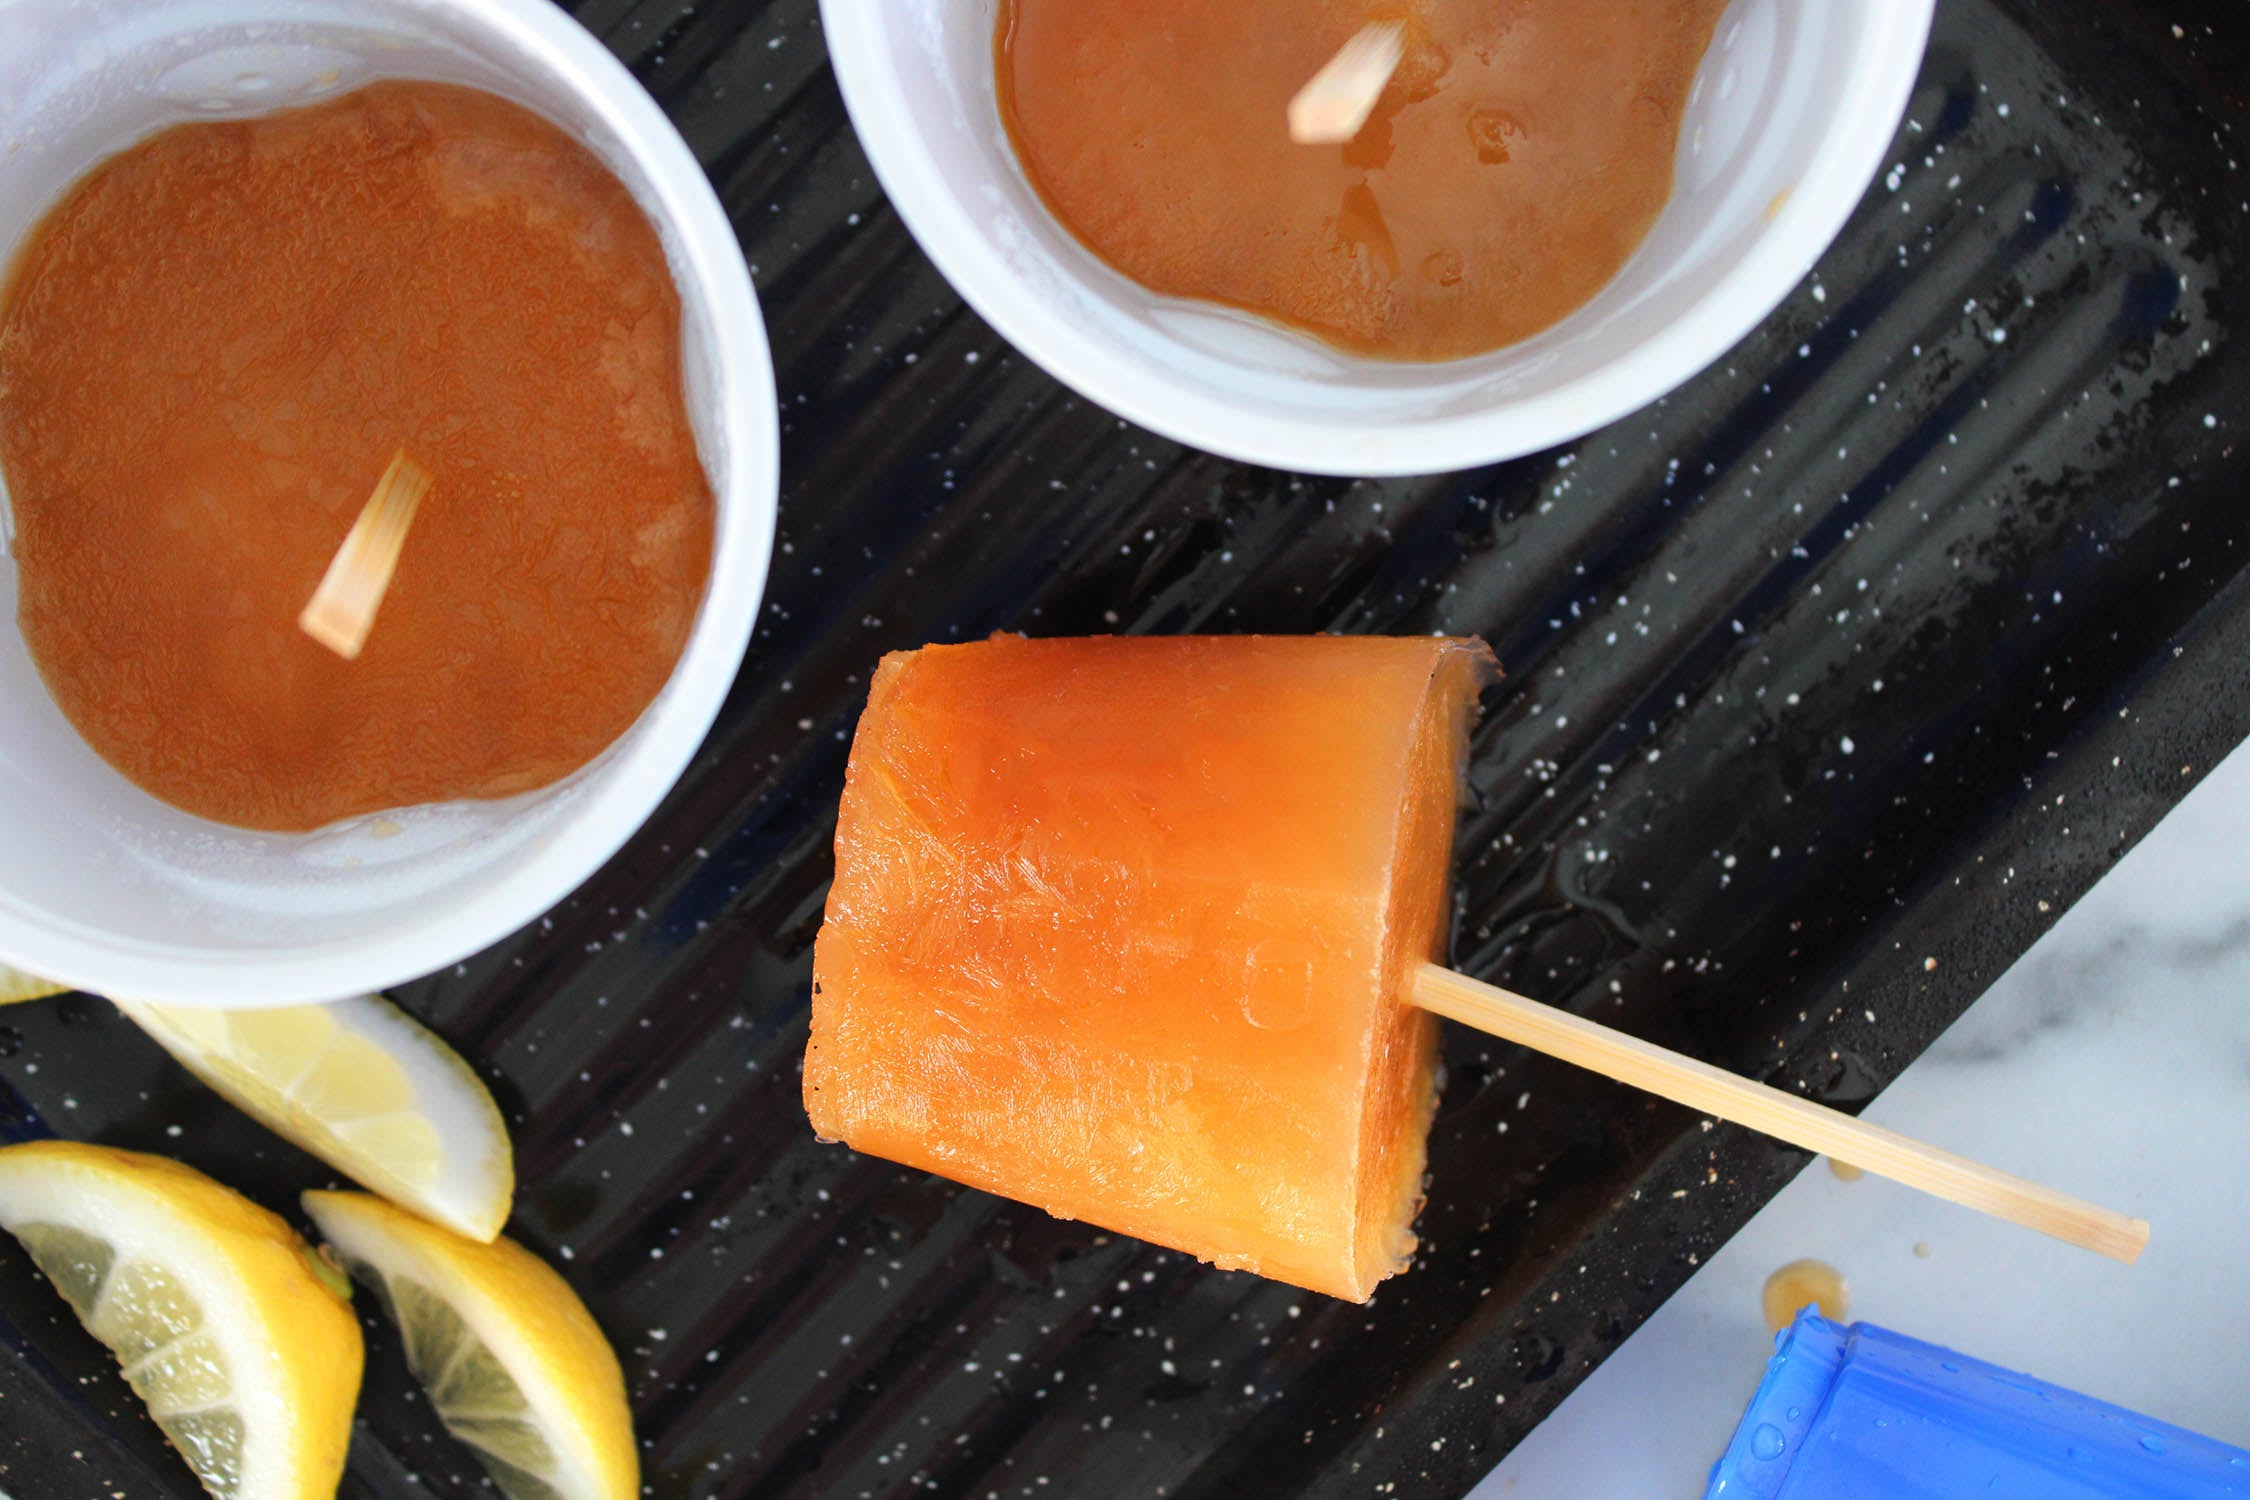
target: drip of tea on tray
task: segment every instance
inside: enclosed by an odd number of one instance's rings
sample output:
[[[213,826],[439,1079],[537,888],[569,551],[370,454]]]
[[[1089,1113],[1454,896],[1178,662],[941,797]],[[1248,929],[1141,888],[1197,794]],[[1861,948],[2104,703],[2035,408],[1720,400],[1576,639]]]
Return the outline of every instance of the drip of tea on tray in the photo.
[[[77,182],[29,238],[0,296],[0,460],[13,516],[21,627],[50,693],[95,750],[150,793],[192,813],[243,827],[296,831],[402,805],[518,794],[569,776],[626,731],[667,680],[693,625],[710,565],[715,508],[684,406],[678,298],[657,235],[625,187],[561,130],[508,101],[456,86],[389,81],[319,105],[254,119],[185,123],[132,145]],[[298,620],[394,456],[404,450],[433,477],[361,655],[345,660],[299,630]]]
[[[996,44],[999,110],[1029,180],[1061,222],[1103,260],[1153,291],[1250,310],[1364,355],[1438,361],[1489,351],[1545,330],[1593,297],[1631,257],[1670,197],[1679,121],[1725,0],[1227,0],[1002,0]],[[1403,55],[1364,125],[1342,145],[1295,145],[1289,135],[1290,102],[1364,26],[1402,23]]]

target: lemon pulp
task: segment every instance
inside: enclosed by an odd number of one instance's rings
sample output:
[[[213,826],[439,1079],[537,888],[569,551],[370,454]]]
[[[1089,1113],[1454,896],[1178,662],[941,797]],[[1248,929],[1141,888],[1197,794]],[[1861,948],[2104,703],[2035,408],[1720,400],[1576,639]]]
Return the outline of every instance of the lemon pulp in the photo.
[[[329,1500],[341,1475],[361,1369],[360,1333],[344,1296],[312,1269],[312,1254],[283,1221],[191,1169],[158,1157],[66,1142],[36,1142],[0,1149],[0,1218],[89,1329],[117,1358],[128,1382],[208,1492],[225,1500]]]
[[[514,1192],[512,1154],[499,1112],[480,1078],[439,1038],[385,999],[366,995],[325,1005],[253,1010],[227,1010],[119,1002],[120,1009],[207,1084],[286,1138],[383,1196],[480,1240],[490,1240],[506,1220]]]
[[[621,1371],[613,1352],[574,1292],[548,1266],[509,1240],[478,1243],[363,1194],[315,1192],[304,1195],[304,1206],[347,1269],[376,1290],[399,1328],[409,1364],[441,1420],[479,1459],[509,1500],[628,1500],[638,1494],[638,1463]]]

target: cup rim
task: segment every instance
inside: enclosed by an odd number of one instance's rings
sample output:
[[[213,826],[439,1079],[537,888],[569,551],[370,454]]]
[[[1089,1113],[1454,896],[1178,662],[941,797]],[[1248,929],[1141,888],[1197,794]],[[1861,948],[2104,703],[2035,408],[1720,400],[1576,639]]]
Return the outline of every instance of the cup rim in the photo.
[[[1914,60],[1918,66],[1853,69],[1847,89],[1833,101],[1826,137],[1800,182],[1753,245],[1691,308],[1625,357],[1553,389],[1478,411],[1436,418],[1355,422],[1343,413],[1284,418],[1211,392],[1148,378],[1115,344],[1025,289],[969,206],[951,191],[915,120],[886,82],[889,56],[910,28],[895,14],[896,0],[821,0],[823,27],[845,104],[879,181],[914,237],[954,288],[988,324],[1055,378],[1095,403],[1160,436],[1225,457],[1290,471],[1373,477],[1433,474],[1480,467],[1566,443],[1649,405],[1717,360],[1772,313],[1833,242],[1880,168],[1914,87],[1936,0],[1884,0],[1868,9],[1864,52]],[[1842,121],[1881,120],[1884,129],[1846,129]]]
[[[323,1002],[423,978],[500,941],[565,899],[640,829],[689,766],[732,687],[758,613],[771,561],[779,494],[779,420],[768,340],[745,260],[713,188],[680,134],[622,63],[571,17],[541,0],[420,0],[468,14],[563,83],[639,167],[649,187],[644,210],[667,227],[680,273],[696,286],[709,320],[718,424],[729,454],[705,597],[673,673],[643,716],[549,827],[461,885],[434,915],[351,938],[223,950],[123,943],[0,903],[0,958],[30,974],[90,991],[158,1002],[249,1008]]]

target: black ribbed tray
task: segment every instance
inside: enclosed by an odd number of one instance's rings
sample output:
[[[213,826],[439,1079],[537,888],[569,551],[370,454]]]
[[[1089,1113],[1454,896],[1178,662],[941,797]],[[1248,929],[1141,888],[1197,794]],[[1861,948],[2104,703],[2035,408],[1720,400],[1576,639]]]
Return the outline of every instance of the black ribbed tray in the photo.
[[[1472,474],[1375,484],[1301,478],[1216,461],[1128,428],[1052,383],[967,313],[888,212],[827,73],[815,3],[610,3],[580,9],[677,119],[732,212],[764,298],[779,367],[787,481],[768,607],[733,697],[704,754],[642,835],[548,920],[401,997],[481,1066],[511,1117],[524,1185],[514,1229],[584,1291],[627,1363],[654,1496],[1457,1496],[1804,1162],[1802,1156],[1466,1033],[1453,1034],[1421,1263],[1362,1309],[1227,1273],[812,1141],[797,1096],[811,957],[848,734],[880,652],[993,631],[1476,631],[1510,668],[1478,736],[1456,955],[1462,967],[1849,1108],[1888,1080],[2250,727],[2249,460],[2244,101],[2250,9],[2090,0],[1947,0],[1892,163],[1815,276],[1758,332],[1670,400],[1562,450]],[[326,1174],[188,1081],[102,1003],[77,997],[0,1016],[0,1133],[61,1133],[175,1153],[283,1208]],[[0,1256],[0,1488],[21,1496],[194,1493],[101,1355],[10,1245]],[[375,1328],[349,1494],[457,1496],[483,1483],[410,1392],[394,1338]]]

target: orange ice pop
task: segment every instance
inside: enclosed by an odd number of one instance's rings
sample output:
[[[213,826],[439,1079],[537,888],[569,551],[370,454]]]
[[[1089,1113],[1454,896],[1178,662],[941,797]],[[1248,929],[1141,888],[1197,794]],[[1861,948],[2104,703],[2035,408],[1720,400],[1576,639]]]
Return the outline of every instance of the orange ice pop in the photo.
[[[1434,1100],[1435,1020],[1406,1002],[1416,962],[1438,955],[1446,925],[1449,858],[1466,727],[1493,662],[1482,644],[1458,639],[1307,638],[1005,639],[891,655],[878,670],[852,752],[838,830],[836,875],[819,941],[804,1097],[819,1134],[1079,1219],[1355,1301],[1407,1263]]]
[[[1467,727],[1494,662],[1480,642],[1434,638],[992,639],[892,655],[879,666],[850,760],[836,841],[836,873],[817,950],[805,1103],[821,1136],[1106,1227],[1343,1298],[1361,1301],[1411,1256],[1435,1088],[1434,1012],[1841,1161],[2130,1262],[2148,1239],[2148,1225],[1439,967],[1450,848]]]

